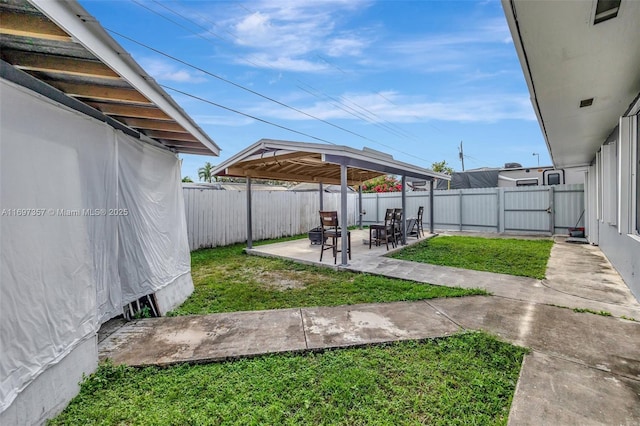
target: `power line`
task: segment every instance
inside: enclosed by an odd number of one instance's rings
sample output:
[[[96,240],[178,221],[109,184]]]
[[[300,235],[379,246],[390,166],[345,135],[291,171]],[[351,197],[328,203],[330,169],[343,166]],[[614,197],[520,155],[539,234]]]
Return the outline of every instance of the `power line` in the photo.
[[[310,114],[272,98],[215,74],[204,69],[161,51],[143,43],[122,34],[114,30],[104,27],[109,31],[129,41],[163,56],[206,74],[217,79],[272,102],[316,120],[320,121],[326,124],[371,142],[378,143],[377,141],[333,123]]]
[[[364,120],[377,126],[397,136],[405,138],[410,137],[417,141],[419,141],[415,136],[407,132],[390,122],[381,118],[376,114],[343,96],[346,99],[364,111],[376,118],[376,120],[372,120],[363,115],[358,115],[350,114],[359,119]],[[206,28],[191,19],[161,3],[156,0],[151,0],[155,3],[174,14],[208,32],[224,41],[230,42],[230,40],[210,31]],[[307,83],[303,83],[338,103],[336,106],[346,112],[349,112],[339,106],[342,105],[357,113],[357,111],[350,107],[344,102],[328,95],[323,91],[315,88]],[[336,65],[320,55],[315,55],[320,59],[344,74],[348,74]],[[206,41],[210,42],[210,40],[202,36],[179,24],[178,25],[182,28],[202,38]],[[276,71],[274,67],[264,61],[258,60],[259,63],[266,67]],[[175,24],[175,21],[169,19],[147,7],[143,7]],[[260,67],[260,65],[246,58],[241,58],[246,62],[256,67]],[[197,15],[212,25],[217,26],[216,23],[199,14]],[[248,9],[241,4],[237,4],[249,13],[257,13]],[[242,42],[242,40],[230,32],[225,31],[235,39]],[[399,133],[390,126],[396,127],[402,133]],[[391,126],[384,125],[378,121],[383,121]],[[369,139],[371,142],[378,143],[377,141]],[[135,0],[131,0],[138,4]]]
[[[257,117],[214,102],[206,99],[163,84],[158,84],[164,88],[179,93],[183,95],[203,102],[238,114],[285,130],[289,131],[318,140],[324,142],[334,145],[336,145],[335,143],[312,135],[289,128],[285,126],[274,123],[267,120],[263,119]]]
[[[185,61],[143,43],[109,28],[104,28],[114,34],[165,57],[229,84],[284,107],[363,139],[414,158],[427,162],[427,160],[397,149],[373,139],[330,122],[253,90]],[[371,119],[349,106],[344,102],[334,98],[321,91],[325,96],[338,103],[337,107],[359,119],[364,120],[375,125],[400,137],[406,137],[388,126]],[[269,124],[318,140],[333,144],[332,142],[261,119],[184,92],[171,88],[170,89],[183,94],[254,119]],[[211,44],[211,40],[181,24],[140,3],[136,0],[132,0],[134,3],[208,42]],[[213,32],[176,11],[156,1],[151,0],[163,8],[220,39],[229,42],[229,40]],[[360,109],[379,119],[379,116],[354,102],[350,101]],[[322,60],[345,74],[345,72],[322,57],[318,56]],[[257,67],[260,65],[243,58],[248,63]],[[340,104],[354,112],[352,113],[339,106]],[[274,69],[271,65],[260,61],[267,67]],[[217,25],[206,18],[204,19],[213,25]],[[239,5],[249,12],[244,6]]]

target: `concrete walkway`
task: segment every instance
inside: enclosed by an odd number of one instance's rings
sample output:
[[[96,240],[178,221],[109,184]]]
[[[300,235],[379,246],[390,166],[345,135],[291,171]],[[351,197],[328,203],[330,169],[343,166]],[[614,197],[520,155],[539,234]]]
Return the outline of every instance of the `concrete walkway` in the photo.
[[[260,354],[342,347],[391,341],[440,337],[466,330],[485,330],[509,342],[533,349],[525,358],[511,409],[509,425],[619,424],[624,425],[640,424],[640,323],[620,318],[640,318],[640,306],[597,247],[569,244],[560,240],[554,245],[545,281],[406,262],[383,257],[386,248],[367,248],[359,242],[367,237],[355,231],[352,236],[354,243],[352,260],[348,269],[444,285],[485,288],[494,295],[410,302],[276,310],[140,320],[128,323],[99,344],[100,357],[131,365],[165,365],[183,362],[204,362]],[[254,248],[250,253],[290,258],[309,263],[318,263],[319,246],[309,246],[308,239]],[[575,312],[567,307],[611,312],[612,317]],[[331,256],[324,264],[333,265]]]

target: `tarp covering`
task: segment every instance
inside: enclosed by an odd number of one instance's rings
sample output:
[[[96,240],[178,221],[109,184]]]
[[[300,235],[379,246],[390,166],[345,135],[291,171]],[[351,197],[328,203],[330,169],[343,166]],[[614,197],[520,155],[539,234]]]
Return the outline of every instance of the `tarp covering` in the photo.
[[[190,272],[189,256],[178,160],[174,154],[144,144],[98,121],[72,111],[19,86],[0,80],[1,101],[0,162],[0,261],[0,412],[4,411],[24,388],[49,366],[56,363],[86,339],[92,338],[103,321],[122,312],[122,306],[142,295],[154,292]]]
[[[436,184],[436,189],[440,190],[453,189],[484,188],[498,187],[498,180],[499,170],[485,170],[461,172],[454,172],[449,187],[449,182],[439,179]]]
[[[121,254],[119,264],[123,302],[128,303],[148,294],[153,293],[183,275],[190,273],[190,255],[187,232],[179,161],[165,151],[135,140],[119,133],[118,158],[119,186],[119,209],[127,209],[127,215],[120,216],[119,229]]]

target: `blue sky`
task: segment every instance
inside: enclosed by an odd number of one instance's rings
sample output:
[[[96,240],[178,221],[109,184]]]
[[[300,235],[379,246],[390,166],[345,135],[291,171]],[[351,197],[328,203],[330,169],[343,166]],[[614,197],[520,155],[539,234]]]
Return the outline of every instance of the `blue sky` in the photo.
[[[392,154],[398,160],[429,168],[433,162],[444,160],[457,171],[462,169],[457,147],[463,141],[466,168],[500,167],[507,162],[518,162],[525,166],[537,166],[539,157],[541,166],[551,164],[499,0],[469,1],[193,1],[131,0],[109,1],[81,0],[82,5],[107,28],[166,54],[162,55],[113,33],[114,37],[158,83],[296,131],[286,130],[240,115],[168,89],[166,90],[222,148],[220,157],[183,155],[183,174],[197,181],[197,171],[207,160],[215,165],[262,138],[331,143],[359,148],[365,146]],[[211,73],[264,96],[262,97],[215,77]],[[269,101],[267,96],[289,107]]]

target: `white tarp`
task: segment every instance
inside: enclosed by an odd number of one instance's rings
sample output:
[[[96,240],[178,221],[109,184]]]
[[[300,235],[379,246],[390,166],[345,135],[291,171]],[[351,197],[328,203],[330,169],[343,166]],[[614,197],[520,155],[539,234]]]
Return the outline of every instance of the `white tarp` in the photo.
[[[186,227],[179,161],[167,152],[120,134],[118,147],[119,197],[119,209],[126,209],[128,214],[120,217],[119,228],[121,254],[119,264],[123,302],[128,303],[162,288],[179,277],[190,273],[190,255]]]
[[[169,285],[180,277],[189,276],[190,266],[178,159],[174,154],[142,143],[96,120],[70,110],[16,85],[0,79],[0,120],[2,124],[0,136],[0,253],[0,412],[4,411],[21,391],[49,366],[56,363],[86,339],[93,338],[102,322],[120,313],[124,304]]]

